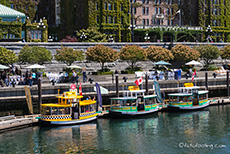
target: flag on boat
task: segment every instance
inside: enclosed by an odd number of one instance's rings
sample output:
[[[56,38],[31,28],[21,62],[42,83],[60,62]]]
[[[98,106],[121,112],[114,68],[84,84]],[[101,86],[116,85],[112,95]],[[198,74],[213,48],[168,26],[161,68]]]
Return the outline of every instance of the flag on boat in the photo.
[[[195,70],[192,76],[192,80],[190,81],[193,81],[196,74],[196,70]]]
[[[79,92],[79,93],[82,97],[82,85],[80,81]]]
[[[102,107],[102,99],[100,87],[98,83],[95,83],[95,85],[97,93],[97,101],[99,106]]]
[[[143,83],[143,77],[139,78],[140,79],[135,80],[135,84],[138,86]]]

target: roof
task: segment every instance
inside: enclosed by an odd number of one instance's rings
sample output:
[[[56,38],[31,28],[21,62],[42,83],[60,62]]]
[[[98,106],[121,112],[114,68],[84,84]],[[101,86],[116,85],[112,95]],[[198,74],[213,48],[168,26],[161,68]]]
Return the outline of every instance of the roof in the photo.
[[[27,16],[23,13],[16,10],[10,8],[1,4],[0,5],[0,17],[17,17],[17,16],[21,17],[25,17]]]
[[[168,96],[180,96],[178,97],[183,96],[192,96],[192,93],[175,93],[171,94],[168,94]]]
[[[41,106],[46,107],[71,107],[71,104],[64,105],[60,104],[41,104]]]

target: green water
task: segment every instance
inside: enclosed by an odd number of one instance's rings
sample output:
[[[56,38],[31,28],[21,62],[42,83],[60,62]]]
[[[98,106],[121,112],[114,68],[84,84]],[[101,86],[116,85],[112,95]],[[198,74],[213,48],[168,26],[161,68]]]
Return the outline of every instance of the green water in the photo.
[[[32,153],[45,153],[49,154],[56,153],[78,153],[119,154],[181,154],[179,153],[190,154],[204,153],[211,154],[226,154],[230,153],[230,105],[226,105],[224,106],[213,106],[201,111],[182,113],[172,113],[164,112],[136,119],[99,119],[92,123],[81,125],[57,127],[42,127],[36,126],[13,131],[6,132],[0,134],[0,153],[17,153],[21,154]]]

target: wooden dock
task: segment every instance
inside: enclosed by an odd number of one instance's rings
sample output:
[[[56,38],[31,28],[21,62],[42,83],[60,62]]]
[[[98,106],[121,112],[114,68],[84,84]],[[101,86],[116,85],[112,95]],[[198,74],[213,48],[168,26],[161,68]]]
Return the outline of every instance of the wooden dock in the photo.
[[[6,131],[16,129],[23,127],[26,127],[38,122],[37,116],[38,117],[41,115],[31,115],[19,116],[11,115],[9,116],[0,117],[0,133]]]

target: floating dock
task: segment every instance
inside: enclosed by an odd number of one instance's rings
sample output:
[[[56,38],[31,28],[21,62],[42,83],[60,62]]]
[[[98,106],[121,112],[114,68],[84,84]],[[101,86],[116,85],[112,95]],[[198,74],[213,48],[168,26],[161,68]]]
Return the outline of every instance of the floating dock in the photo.
[[[29,126],[38,122],[38,117],[41,115],[30,115],[20,116],[10,115],[8,116],[0,117],[0,133],[5,131],[12,130],[20,128]]]

